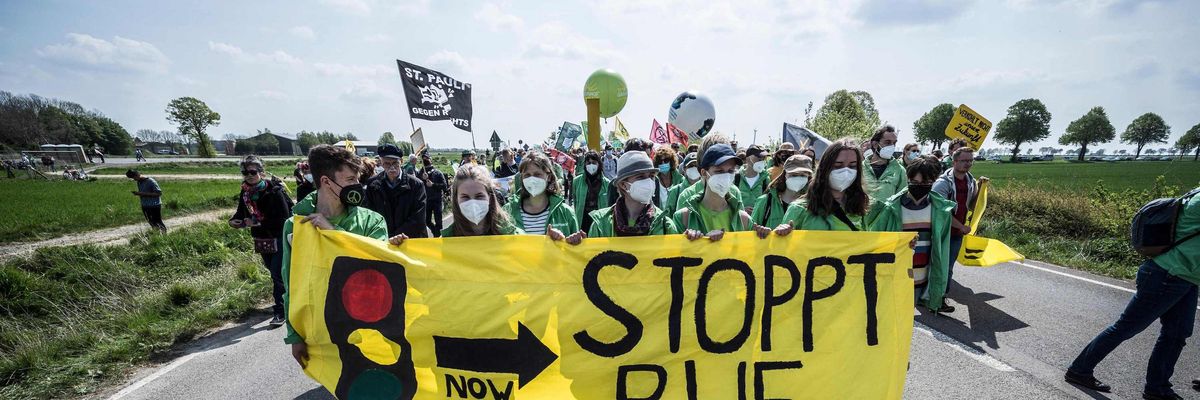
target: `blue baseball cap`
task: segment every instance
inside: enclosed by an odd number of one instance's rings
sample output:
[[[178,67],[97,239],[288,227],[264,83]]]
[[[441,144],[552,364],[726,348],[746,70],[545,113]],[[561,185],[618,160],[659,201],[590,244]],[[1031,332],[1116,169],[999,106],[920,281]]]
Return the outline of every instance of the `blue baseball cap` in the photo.
[[[699,166],[701,169],[705,169],[722,164],[732,159],[737,161],[737,165],[742,165],[743,161],[738,157],[729,144],[720,143],[710,146],[705,152],[702,158]]]

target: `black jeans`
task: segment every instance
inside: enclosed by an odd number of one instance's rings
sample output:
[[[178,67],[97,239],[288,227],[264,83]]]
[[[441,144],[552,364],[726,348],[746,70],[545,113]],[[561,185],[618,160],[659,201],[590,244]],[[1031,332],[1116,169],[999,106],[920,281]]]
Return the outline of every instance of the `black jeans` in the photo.
[[[268,254],[261,254],[264,265],[268,270],[272,281],[273,287],[272,293],[274,302],[272,309],[274,317],[285,318],[283,299],[284,289],[284,285],[282,275],[282,262],[283,264],[282,250],[277,252]],[[276,239],[276,249],[282,249],[282,244],[279,239]]]
[[[1185,344],[1185,340],[1191,336],[1195,319],[1198,295],[1197,285],[1171,274],[1150,260],[1145,260],[1137,274],[1137,290],[1118,320],[1094,338],[1067,370],[1076,374],[1091,376],[1095,367],[1099,363],[1120,344],[1146,329],[1156,320],[1161,320],[1161,331],[1149,359],[1146,376],[1145,393],[1164,394],[1172,392],[1170,380]]]
[[[142,206],[142,210],[144,215],[151,227],[159,230],[165,233],[167,229],[162,219],[161,212],[161,205],[157,206]]]
[[[440,201],[426,201],[426,224],[432,232],[432,237],[440,237],[443,226],[443,202],[439,200]]]

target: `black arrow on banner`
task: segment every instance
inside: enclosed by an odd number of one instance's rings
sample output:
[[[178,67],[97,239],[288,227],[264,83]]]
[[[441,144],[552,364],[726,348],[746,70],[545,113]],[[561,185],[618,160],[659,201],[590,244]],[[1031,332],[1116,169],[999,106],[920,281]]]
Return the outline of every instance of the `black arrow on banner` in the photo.
[[[522,323],[518,323],[517,339],[477,339],[433,336],[438,367],[468,371],[490,373],[509,373],[519,375],[518,388],[522,387],[535,378],[559,357],[547,347]]]

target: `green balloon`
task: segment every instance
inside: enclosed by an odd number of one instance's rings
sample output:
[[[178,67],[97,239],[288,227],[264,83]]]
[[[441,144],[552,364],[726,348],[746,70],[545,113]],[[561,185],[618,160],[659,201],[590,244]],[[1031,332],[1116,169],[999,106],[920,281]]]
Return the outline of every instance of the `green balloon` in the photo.
[[[585,83],[584,94],[585,99],[599,98],[600,102],[600,117],[609,118],[619,113],[626,104],[628,93],[626,83],[620,74],[610,69],[600,69],[591,74]]]

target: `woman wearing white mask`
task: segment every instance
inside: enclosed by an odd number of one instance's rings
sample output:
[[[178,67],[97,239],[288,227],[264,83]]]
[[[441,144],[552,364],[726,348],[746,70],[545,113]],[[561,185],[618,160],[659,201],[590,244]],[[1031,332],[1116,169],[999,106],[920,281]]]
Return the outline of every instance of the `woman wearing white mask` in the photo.
[[[725,232],[748,231],[752,228],[750,215],[743,210],[740,195],[731,193],[738,166],[743,163],[728,144],[720,143],[708,147],[701,158],[700,168],[704,183],[704,189],[681,202],[682,206],[674,215],[676,225],[682,229],[689,240],[695,240],[701,237],[707,237],[712,240],[720,240]]]
[[[677,234],[679,232],[670,215],[653,205],[653,198],[658,184],[655,178],[659,171],[651,162],[644,152],[627,152],[618,159],[617,173],[614,187],[618,193],[617,201],[613,206],[597,210],[590,213],[593,222],[588,231],[587,237],[620,237]]]
[[[767,153],[760,147],[756,145],[751,145],[746,149],[744,161],[745,165],[742,172],[736,179],[737,186],[741,194],[742,203],[747,212],[752,212],[757,199],[765,193],[770,180],[766,179],[765,173],[767,161]]]
[[[684,180],[682,173],[680,173],[676,155],[673,149],[667,146],[661,146],[651,155],[658,170],[657,180],[658,182],[655,204],[660,208],[665,209],[669,200],[669,190]]]
[[[897,135],[894,127],[890,125],[884,125],[877,130],[868,142],[863,144],[867,148],[869,168],[862,168],[863,174],[863,179],[868,195],[872,202],[881,202],[885,201],[908,186],[904,163],[895,157],[896,151]]]
[[[582,173],[573,179],[572,190],[574,198],[574,206],[577,223],[581,231],[588,232],[593,222],[590,212],[603,208],[600,206],[605,203],[609,196],[609,180],[603,176],[601,167],[602,161],[600,154],[594,151],[588,151],[582,158]]]
[[[583,232],[579,231],[574,209],[566,204],[561,194],[562,190],[557,176],[554,172],[551,160],[541,152],[531,151],[521,161],[518,168],[518,174],[521,178],[515,189],[517,195],[505,205],[508,212],[514,219],[514,225],[527,233],[536,235],[547,234],[555,240],[564,238],[563,233],[570,235],[569,241],[576,242],[582,239]]]
[[[783,223],[786,212],[791,205],[796,204],[803,206],[804,196],[807,191],[808,184],[812,177],[812,160],[806,156],[798,154],[790,157],[783,163],[784,172],[776,179],[769,184],[768,192],[757,198],[751,218],[754,224],[754,229],[760,238],[765,238],[775,228]]]
[[[453,223],[442,230],[442,237],[502,235],[523,234],[522,230],[514,226],[508,212],[498,203],[490,171],[483,167],[475,164],[465,164],[457,169],[452,186],[452,203]],[[392,244],[399,244],[393,237]]]
[[[803,205],[795,204],[790,206],[784,216],[784,223],[774,230],[779,236],[787,236],[793,229],[808,230],[856,231],[867,230],[865,218],[869,204],[869,199],[863,187],[860,167],[862,155],[859,149],[851,139],[842,139],[831,144],[822,155]]]
[[[679,182],[675,182],[668,190],[667,200],[662,208],[668,215],[673,215],[677,208],[679,198],[682,193],[700,181],[701,175],[699,171],[695,153],[688,153],[679,165],[684,171]]]

